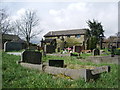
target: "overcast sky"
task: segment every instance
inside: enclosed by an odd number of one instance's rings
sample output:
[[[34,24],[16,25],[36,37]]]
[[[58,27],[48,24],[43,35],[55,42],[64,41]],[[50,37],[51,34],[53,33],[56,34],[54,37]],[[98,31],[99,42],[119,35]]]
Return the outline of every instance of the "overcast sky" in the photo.
[[[45,34],[50,31],[58,30],[62,30],[79,29],[88,28],[86,21],[95,19],[102,23],[103,27],[103,28],[105,31],[105,36],[108,37],[111,35],[116,35],[114,34],[118,32],[118,3],[116,2],[5,2],[1,4],[2,8],[7,8],[9,12],[12,19],[13,20],[18,19],[27,9],[31,10],[35,10],[37,11],[37,15],[40,19],[40,28],[36,30],[36,32],[41,31],[39,30],[43,29],[43,31],[40,35],[33,39],[31,41],[35,43],[39,43],[41,39],[41,37]]]

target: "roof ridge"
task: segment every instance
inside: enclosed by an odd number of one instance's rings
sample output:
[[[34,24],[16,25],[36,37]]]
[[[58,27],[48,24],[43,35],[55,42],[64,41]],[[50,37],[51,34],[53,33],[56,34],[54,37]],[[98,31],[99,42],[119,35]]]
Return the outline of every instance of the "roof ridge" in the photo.
[[[55,31],[50,31],[46,34],[43,36],[58,36],[65,35],[63,36],[70,35],[74,35],[81,34],[85,34],[87,29],[70,29],[72,30],[67,30]]]
[[[64,31],[69,31],[80,30],[86,30],[88,28],[83,28],[85,29],[74,29],[64,30],[66,29],[62,30],[50,31],[48,32],[53,32]]]

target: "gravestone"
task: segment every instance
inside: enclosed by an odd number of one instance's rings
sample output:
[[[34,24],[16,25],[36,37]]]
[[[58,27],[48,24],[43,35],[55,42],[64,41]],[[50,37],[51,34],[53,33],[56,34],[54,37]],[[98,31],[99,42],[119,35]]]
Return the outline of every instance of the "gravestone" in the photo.
[[[73,46],[73,52],[75,52],[80,53],[82,49],[82,47],[80,46]]]
[[[111,44],[111,57],[114,57],[115,54],[114,49],[115,51],[115,46],[112,46]]]
[[[35,64],[41,64],[42,53],[41,53],[37,51],[31,51],[27,50],[23,52],[21,58],[22,63],[23,62]]]
[[[94,56],[99,55],[100,55],[100,50],[97,48],[93,50],[93,54]]]
[[[45,45],[44,47],[44,51],[47,53],[54,53],[55,51],[55,46],[51,45]]]
[[[49,66],[62,67],[63,69],[64,65],[64,60],[49,60]]]
[[[22,50],[22,43],[16,42],[5,42],[4,45],[4,50],[5,52],[10,51],[17,51]]]
[[[57,51],[60,52],[60,47],[59,48],[58,46]]]

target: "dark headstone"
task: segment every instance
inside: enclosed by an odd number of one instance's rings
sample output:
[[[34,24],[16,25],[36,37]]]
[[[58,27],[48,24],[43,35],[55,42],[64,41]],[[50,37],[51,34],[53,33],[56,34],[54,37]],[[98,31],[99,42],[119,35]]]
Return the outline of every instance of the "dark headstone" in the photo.
[[[73,46],[73,50],[74,48],[73,52],[75,52],[80,53],[82,49],[82,47],[80,46]]]
[[[31,51],[27,50],[23,52],[21,57],[22,61],[23,62],[35,64],[41,64],[42,53],[41,53],[37,51]]]
[[[54,47],[56,46],[50,45],[45,45],[44,50],[46,53],[54,53],[56,48]]]
[[[60,52],[60,48],[58,48],[58,52]]]
[[[75,52],[80,53],[82,49],[82,47],[80,46],[76,46],[75,48]]]
[[[114,49],[115,51],[115,46],[111,46],[111,57],[114,57],[115,54]]]
[[[64,60],[49,60],[49,66],[62,67],[64,67]]]
[[[5,52],[10,51],[17,51],[22,50],[22,43],[16,42],[5,42],[4,47],[4,51],[7,51]]]
[[[93,50],[93,52],[94,56],[99,55],[100,55],[100,50],[96,48],[96,49]]]

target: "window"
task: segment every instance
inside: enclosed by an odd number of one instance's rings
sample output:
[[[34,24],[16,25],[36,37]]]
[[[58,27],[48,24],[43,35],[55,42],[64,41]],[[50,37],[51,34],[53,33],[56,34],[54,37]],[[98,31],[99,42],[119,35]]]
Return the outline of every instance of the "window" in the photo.
[[[75,35],[76,38],[80,38],[81,35]]]
[[[66,36],[70,38],[70,35]]]

